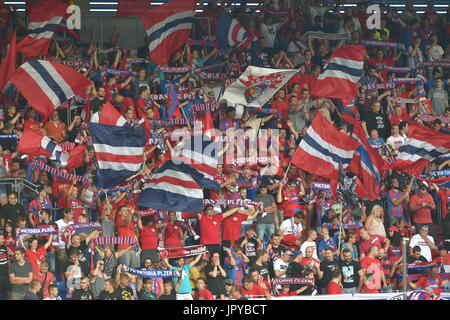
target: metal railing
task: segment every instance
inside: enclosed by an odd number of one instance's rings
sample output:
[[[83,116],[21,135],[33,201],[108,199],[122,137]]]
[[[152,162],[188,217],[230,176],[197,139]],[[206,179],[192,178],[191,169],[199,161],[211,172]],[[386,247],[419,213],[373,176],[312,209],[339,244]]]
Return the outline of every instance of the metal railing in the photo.
[[[22,195],[26,193],[29,194],[33,194],[38,195],[38,191],[37,190],[38,186],[27,180],[22,178],[0,178],[0,185],[10,186],[10,191],[13,191],[17,193],[19,201],[22,200]]]

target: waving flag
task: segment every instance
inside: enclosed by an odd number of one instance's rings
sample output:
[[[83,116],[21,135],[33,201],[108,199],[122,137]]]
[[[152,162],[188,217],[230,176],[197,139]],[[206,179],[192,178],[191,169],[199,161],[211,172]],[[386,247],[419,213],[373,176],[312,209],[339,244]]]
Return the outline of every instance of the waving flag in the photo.
[[[314,96],[345,99],[350,98],[356,98],[358,91],[358,83],[363,74],[364,58],[364,49],[362,46],[352,45],[335,49],[324,68],[324,71],[319,75],[317,79],[313,79],[310,85],[310,93]]]
[[[44,156],[54,161],[59,161],[64,168],[67,164],[69,157],[67,153],[64,153],[61,147],[57,145],[57,143],[46,136],[42,135],[39,131],[29,128],[22,133],[22,135],[18,145],[18,152],[30,156]]]
[[[172,159],[175,162],[180,161],[190,166],[200,172],[208,179],[213,180],[216,174],[216,170],[218,162],[217,158],[222,144],[217,143],[202,137],[196,137],[194,138],[188,139],[181,150],[174,152]]]
[[[110,102],[105,102],[102,107],[101,110],[93,114],[91,118],[91,122],[93,123],[97,123],[106,125],[119,126],[123,126],[126,122],[125,118],[124,118]]]
[[[92,135],[94,146],[102,180],[103,188],[109,189],[115,187],[128,178],[139,171],[143,162],[144,147],[146,142],[146,134],[144,128],[140,126],[132,126],[127,123],[122,126],[102,125],[104,124],[90,122],[89,129]]]
[[[353,158],[355,150],[359,145],[359,143],[345,134],[339,131],[320,113],[318,113],[302,140],[292,159],[292,164],[312,174],[327,178],[330,178],[330,186],[333,193],[336,194],[336,190],[339,172],[339,164],[344,170],[350,164]]]
[[[394,166],[395,169],[402,172],[414,175],[418,175],[422,173],[427,164],[439,157],[450,156],[450,135],[445,133],[440,133],[421,125],[415,123],[409,124],[409,132],[405,145],[400,146],[398,156]]]
[[[85,144],[81,144],[77,146],[76,146],[70,155],[68,160],[67,169],[69,170],[73,169],[78,168],[83,164],[83,162],[85,155],[86,150],[86,146]]]
[[[335,103],[341,113],[342,113],[344,121],[351,124],[354,123],[354,119],[357,119],[357,113],[358,111],[356,106],[355,105],[355,100],[353,99],[336,99]]]
[[[32,60],[25,63],[15,70],[11,78],[11,81],[27,100],[31,105],[45,120],[58,107],[63,104],[75,95],[81,95],[84,89],[92,83],[85,77],[70,67],[60,64],[52,62],[40,60]]]
[[[234,18],[228,15],[222,7],[219,15],[218,22],[216,37],[218,47],[223,49],[227,49],[230,47],[235,47],[237,46],[242,49],[246,49],[250,47],[251,44],[255,37],[249,37],[246,31],[238,21]]]
[[[168,3],[147,10],[141,17],[145,28],[150,40],[149,48],[152,59],[158,64],[163,65],[168,63],[172,54],[188,41],[190,35],[195,12],[196,0],[173,0]]]
[[[12,35],[8,51],[0,67],[0,91],[2,91],[5,87],[14,72],[16,64],[16,31],[14,31],[13,35]]]
[[[284,84],[288,82],[290,78],[296,74],[297,70],[285,69],[278,69],[264,68],[249,66],[236,82],[227,87],[222,97],[223,100],[226,100],[234,104],[238,104],[246,106],[262,107]]]
[[[354,159],[348,168],[348,170],[360,176],[367,190],[368,194],[369,200],[373,201],[377,198],[380,192],[380,184],[381,179],[380,177],[383,171],[384,161],[376,150],[372,148],[364,134],[361,126],[356,119],[353,122],[353,128],[352,137],[361,144],[355,151],[355,155]]]
[[[61,24],[62,20],[66,13],[68,3],[60,0],[29,0],[26,7],[28,16],[30,21],[28,27],[28,34],[17,46],[17,51],[26,55],[28,59],[31,58],[46,54],[50,45],[52,38],[57,27]]]
[[[139,16],[143,14],[148,8],[149,10],[150,1],[148,0],[119,0],[118,5],[117,16],[120,17],[128,16],[132,15]]]
[[[170,82],[168,93],[168,106],[167,111],[170,118],[170,119],[174,118],[178,118],[178,119],[182,118],[181,110],[180,110],[178,97],[175,91],[175,86],[171,83]]]
[[[172,161],[166,161],[158,170],[158,172],[153,175],[146,187],[141,193],[136,204],[140,206],[160,210],[180,211],[198,213],[202,212],[203,204],[203,194],[202,187],[210,189],[218,190],[220,187],[218,183],[205,179],[203,175],[191,167],[183,163],[176,164]]]

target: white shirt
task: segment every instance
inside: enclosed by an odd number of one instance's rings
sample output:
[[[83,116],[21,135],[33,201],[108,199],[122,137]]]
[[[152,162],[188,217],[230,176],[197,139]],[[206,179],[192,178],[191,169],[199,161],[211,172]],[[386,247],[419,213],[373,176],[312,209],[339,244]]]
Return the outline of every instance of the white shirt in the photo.
[[[65,249],[66,243],[62,240],[62,236],[67,226],[73,224],[73,221],[69,221],[69,223],[65,223],[63,219],[61,219],[55,222],[58,227],[58,233],[59,243],[58,248],[61,249]]]
[[[397,153],[400,146],[401,146],[405,144],[405,140],[404,138],[400,136],[398,137],[391,136],[387,139],[386,143],[390,145],[395,151],[395,153]]]
[[[308,247],[314,247],[313,256],[314,259],[319,260],[318,258],[317,251],[317,247],[315,242],[311,241],[305,241],[301,246],[300,250],[302,251],[303,255],[305,255],[306,249]]]
[[[278,258],[274,263],[274,271],[283,271],[287,270],[289,263],[284,261],[280,258]],[[286,278],[286,273],[280,277],[278,278]]]
[[[284,220],[281,224],[280,228],[283,232],[283,234],[290,234],[295,235],[302,231],[303,229],[302,225],[301,223],[297,224],[296,225],[293,221],[294,218],[292,216],[292,218]]]
[[[431,249],[421,236],[420,234],[416,234],[411,238],[410,245],[411,248],[418,246],[421,248],[421,255],[425,258],[431,263],[432,259]],[[433,243],[435,243],[433,237],[432,238],[429,234],[428,236],[428,240]]]
[[[271,48],[275,47],[274,46],[275,40],[277,33],[280,24],[275,24],[275,23],[270,26],[268,26],[263,23],[261,23],[260,27],[260,31],[262,38],[263,36],[266,40],[266,47]]]

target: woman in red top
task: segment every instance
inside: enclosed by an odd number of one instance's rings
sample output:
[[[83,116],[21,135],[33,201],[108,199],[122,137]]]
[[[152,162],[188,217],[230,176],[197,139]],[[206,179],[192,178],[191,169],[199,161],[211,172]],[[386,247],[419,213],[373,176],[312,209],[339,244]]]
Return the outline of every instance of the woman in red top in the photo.
[[[194,300],[214,300],[214,298],[211,292],[211,291],[206,288],[206,280],[203,278],[198,278],[196,282],[197,290],[195,294],[194,295]]]
[[[331,281],[327,284],[326,293],[329,294],[342,294],[343,292],[341,282],[341,278],[342,276],[340,271],[336,270],[332,273],[332,276]]]
[[[163,231],[164,239],[164,244],[166,248],[181,247],[183,243],[187,236],[186,231],[182,230],[180,226],[176,222],[176,213],[170,210],[168,214],[169,214],[167,222],[163,225],[164,227]]]
[[[34,238],[30,239],[28,243],[29,245],[29,249],[26,249],[26,258],[28,262],[32,264],[33,274],[37,275],[40,269],[40,264],[46,260],[46,255],[48,247],[51,245],[53,238],[53,234],[50,234],[50,236],[46,243],[42,246],[38,247],[38,239]],[[22,247],[25,247],[22,240],[21,238]]]
[[[158,258],[157,252],[158,242],[158,229],[161,229],[164,225],[155,223],[155,217],[154,215],[142,218],[139,214],[137,224],[139,231],[140,235],[140,242],[142,251],[140,255],[141,265],[142,265],[146,258],[150,258],[153,262],[157,262]]]

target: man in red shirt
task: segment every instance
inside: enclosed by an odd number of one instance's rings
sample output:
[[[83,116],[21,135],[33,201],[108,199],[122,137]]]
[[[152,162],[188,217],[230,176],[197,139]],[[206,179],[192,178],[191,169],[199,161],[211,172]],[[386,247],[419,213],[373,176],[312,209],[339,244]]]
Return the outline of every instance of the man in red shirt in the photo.
[[[259,210],[254,211],[253,206],[251,211],[246,211],[245,214],[240,211],[238,211],[232,215],[222,221],[222,238],[223,244],[229,247],[234,247],[236,241],[241,238],[242,221],[251,220],[255,219],[259,212]]]
[[[363,228],[360,228],[361,242],[359,246],[360,260],[361,261],[369,253],[369,249],[373,246],[375,246],[378,248],[383,248],[386,250],[388,249],[390,244],[390,240],[387,238],[383,237],[379,235],[371,235],[365,227],[361,227]]]
[[[133,110],[133,119],[137,119],[137,115],[136,115],[134,103],[132,99],[128,97],[125,97],[118,93],[117,93],[113,95],[113,101],[115,106],[120,106],[119,111],[120,112],[123,117],[129,108]]]
[[[163,234],[164,240],[164,244],[165,248],[170,248],[179,247],[183,246],[184,241],[187,235],[185,231],[176,223],[176,212],[170,211],[167,213],[169,214],[167,222],[164,225]]]
[[[227,218],[237,212],[240,208],[238,207],[230,209],[222,214],[218,214],[214,215],[213,205],[208,205],[204,207],[204,214],[197,214],[199,222],[200,228],[200,234],[201,236],[200,241],[201,245],[206,245],[210,254],[217,252],[221,255],[220,245],[221,247],[220,230],[220,226],[223,220]]]
[[[242,287],[242,291],[244,296],[260,296],[258,297],[264,296],[267,300],[271,300],[271,295],[265,291],[262,287],[258,285],[253,283],[251,278],[250,276],[246,276],[243,280],[244,286]]]
[[[387,288],[385,276],[381,262],[381,261],[376,258],[378,254],[378,247],[374,245],[369,248],[368,255],[364,257],[361,261],[361,267],[363,272],[361,292],[365,293],[378,293],[381,287]]]
[[[132,220],[134,213],[134,209],[129,210],[128,206],[122,204],[119,208],[117,220],[117,224],[116,224],[119,237],[132,237],[136,240],[136,236],[134,230],[134,224]],[[133,268],[139,268],[140,264],[140,258],[138,253],[134,250],[130,250],[120,257],[120,263],[129,266]],[[118,250],[124,249],[128,248],[131,244],[118,244]]]
[[[401,50],[394,58],[385,58],[383,49],[378,49],[377,52],[377,57],[375,58],[371,58],[366,55],[367,60],[369,65],[375,67],[379,68],[378,67],[383,65],[386,66],[393,66],[394,62],[400,58],[402,54]],[[386,69],[382,69],[380,70],[380,74],[382,77],[383,81],[387,81],[388,77],[387,76],[388,70]]]
[[[409,285],[414,289],[420,287],[424,290],[433,295],[435,299],[440,297],[442,291],[442,287],[450,280],[447,279],[443,280],[442,276],[439,275],[439,265],[435,264],[431,266],[429,275],[424,275],[415,283],[409,281]]]
[[[289,105],[287,101],[285,100],[286,96],[286,92],[282,87],[275,95],[273,100],[271,104],[271,110],[274,111],[278,112],[279,117],[282,122],[282,126],[286,124],[286,119],[288,119],[288,109]]]
[[[194,300],[214,300],[214,298],[211,292],[211,291],[206,288],[206,280],[203,278],[198,278],[196,282],[197,290],[194,295]]]
[[[442,186],[443,187],[438,187],[437,185],[433,183],[432,185],[435,190],[437,191],[437,195],[440,197],[441,201],[441,207],[442,219],[444,220],[447,214],[447,205],[450,201],[450,188]]]
[[[342,275],[340,271],[338,270],[333,271],[333,272],[331,276],[331,280],[328,282],[326,290],[326,294],[342,294],[343,292],[342,286],[341,283]]]
[[[75,180],[72,185],[70,187],[67,193],[66,200],[66,208],[70,208],[74,214],[74,223],[79,223],[78,218],[81,214],[85,214],[86,211],[81,201],[78,197],[78,189],[75,185]]]
[[[432,197],[427,191],[426,185],[420,184],[418,192],[411,197],[409,205],[411,213],[413,213],[413,218],[412,220],[415,225],[416,230],[420,230],[422,225],[426,225],[429,227],[430,235],[434,238],[436,238],[431,212],[431,210],[435,210],[436,206]]]
[[[29,249],[26,249],[26,251],[25,255],[28,262],[32,264],[33,274],[37,275],[40,269],[40,264],[46,260],[46,255],[48,247],[52,244],[53,236],[53,234],[50,234],[49,238],[45,244],[39,247],[38,246],[38,239],[34,238],[28,241],[29,245]],[[23,242],[21,238],[22,245],[23,247]]]
[[[133,75],[130,76],[125,82],[118,84],[117,81],[116,76],[112,74],[109,74],[106,78],[105,93],[105,97],[108,102],[113,103],[113,95],[119,93],[119,89],[120,90],[127,86],[133,79]]]

